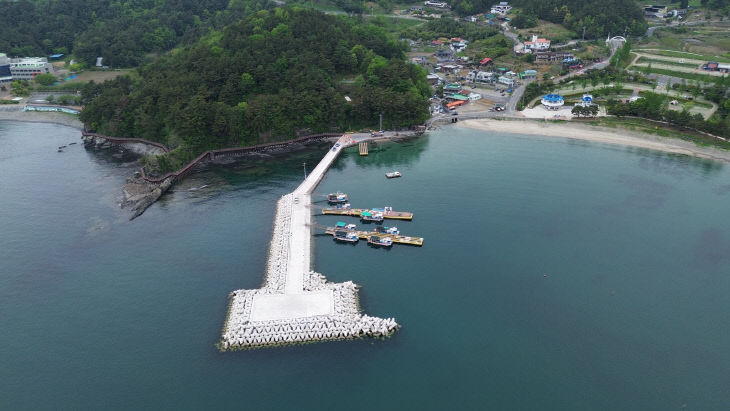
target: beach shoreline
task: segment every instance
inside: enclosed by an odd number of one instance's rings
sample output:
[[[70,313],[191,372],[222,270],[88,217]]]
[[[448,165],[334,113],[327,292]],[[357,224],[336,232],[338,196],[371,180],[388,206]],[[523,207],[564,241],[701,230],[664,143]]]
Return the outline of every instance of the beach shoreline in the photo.
[[[47,123],[60,125],[74,128],[83,131],[83,123],[76,116],[69,114],[49,112],[35,112],[18,110],[8,111],[0,111],[0,121],[12,121],[38,123]]]
[[[641,148],[726,162],[730,162],[730,151],[709,147],[700,147],[691,142],[669,137],[662,137],[630,130],[619,130],[571,122],[550,122],[518,119],[512,120],[477,119],[459,121],[456,126],[464,127],[481,130],[514,134],[554,137]]]

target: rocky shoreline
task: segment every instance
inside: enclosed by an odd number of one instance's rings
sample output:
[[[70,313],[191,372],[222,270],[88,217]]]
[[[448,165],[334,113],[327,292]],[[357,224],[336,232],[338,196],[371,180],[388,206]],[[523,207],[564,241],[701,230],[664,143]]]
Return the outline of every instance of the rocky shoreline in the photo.
[[[160,182],[149,182],[143,178],[141,172],[137,171],[134,176],[128,178],[122,189],[124,197],[120,207],[130,209],[132,213],[130,220],[134,219],[141,215],[146,209],[156,201],[174,184],[174,177],[169,177]],[[103,137],[90,135],[82,135],[83,144],[87,150],[101,151],[110,149],[114,147],[121,147],[138,155],[161,154],[163,151],[158,147],[138,142],[115,143]]]

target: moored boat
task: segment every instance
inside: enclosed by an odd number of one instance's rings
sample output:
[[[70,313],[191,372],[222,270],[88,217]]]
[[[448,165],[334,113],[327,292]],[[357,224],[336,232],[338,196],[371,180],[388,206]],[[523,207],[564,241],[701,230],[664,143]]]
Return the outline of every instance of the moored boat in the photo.
[[[375,232],[379,233],[397,235],[399,234],[399,231],[397,227],[388,227],[380,226],[375,228]]]
[[[384,213],[371,210],[366,210],[368,211],[363,211],[360,215],[360,216],[363,221],[374,222],[382,222],[384,218],[383,214]]]
[[[370,244],[376,246],[388,247],[392,246],[393,242],[393,240],[389,237],[374,236],[370,236],[369,238],[368,236],[368,244]]]
[[[354,243],[359,241],[359,238],[357,232],[350,230],[335,230],[333,236],[334,240],[344,242]]]
[[[401,177],[401,173],[398,171],[392,171],[394,172],[390,172],[386,173],[386,177],[390,179],[390,178],[394,178]]]
[[[339,192],[335,192],[337,193],[331,193],[327,195],[327,201],[330,203],[345,203],[349,200],[347,194]]]

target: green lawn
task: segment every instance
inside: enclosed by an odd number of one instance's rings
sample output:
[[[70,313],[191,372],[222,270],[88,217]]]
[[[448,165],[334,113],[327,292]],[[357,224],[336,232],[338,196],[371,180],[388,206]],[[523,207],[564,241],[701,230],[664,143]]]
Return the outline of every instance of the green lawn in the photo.
[[[727,63],[730,63],[730,57],[722,56],[715,56],[705,55],[687,52],[666,50],[655,50],[649,49],[645,50],[639,49],[634,49],[634,51],[649,54],[661,55],[661,56],[681,58],[696,59],[711,61],[715,61]]]
[[[660,64],[673,66],[677,66],[693,68],[697,68],[699,65],[692,63],[682,63],[674,61],[670,61],[655,59],[650,58],[641,56],[635,63],[645,63]]]
[[[665,75],[689,80],[693,80],[700,81],[706,83],[714,83],[720,80],[722,77],[708,75],[696,73],[688,73],[675,71],[664,69],[657,68],[639,67],[635,66],[631,68],[642,72],[646,74],[651,73]]]

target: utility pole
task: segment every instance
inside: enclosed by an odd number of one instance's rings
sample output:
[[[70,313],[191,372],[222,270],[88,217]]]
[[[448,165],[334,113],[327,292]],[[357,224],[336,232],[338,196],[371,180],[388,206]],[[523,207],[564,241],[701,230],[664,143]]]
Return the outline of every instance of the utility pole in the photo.
[[[586,27],[584,26],[583,25],[582,38],[583,42],[585,39],[585,31]]]
[[[382,113],[379,114],[380,126],[379,131],[382,131],[383,129],[383,117]]]
[[[307,177],[306,166],[306,162],[303,163],[304,175],[304,176],[305,181]]]

